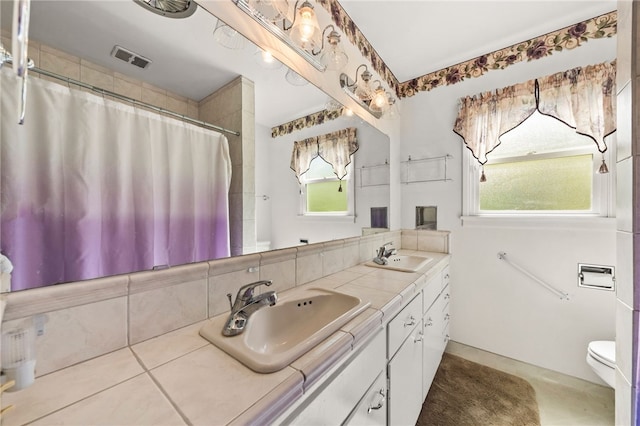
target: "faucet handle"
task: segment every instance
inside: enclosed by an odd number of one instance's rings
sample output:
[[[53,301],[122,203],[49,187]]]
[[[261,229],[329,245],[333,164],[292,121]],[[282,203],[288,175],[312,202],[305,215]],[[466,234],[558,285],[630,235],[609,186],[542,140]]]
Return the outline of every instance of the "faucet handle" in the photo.
[[[270,286],[272,285],[272,280],[262,280],[247,284],[243,286],[238,290],[238,294],[236,300],[248,300],[253,296],[253,292],[255,288],[261,285]]]
[[[233,307],[232,294],[231,293],[227,293],[226,295],[229,301],[230,305],[230,309],[233,309]]]

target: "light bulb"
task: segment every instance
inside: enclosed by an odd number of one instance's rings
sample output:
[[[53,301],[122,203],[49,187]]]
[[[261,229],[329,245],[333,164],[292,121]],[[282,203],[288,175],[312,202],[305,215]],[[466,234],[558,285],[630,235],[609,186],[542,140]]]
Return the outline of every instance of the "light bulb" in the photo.
[[[271,52],[258,48],[254,55],[256,61],[262,68],[269,69],[279,69],[282,65],[272,54]]]
[[[298,10],[298,14],[296,18],[290,34],[291,38],[297,42],[304,50],[312,51],[317,46],[320,31],[315,13],[313,9],[313,5],[307,1],[305,1]]]
[[[377,108],[381,110],[387,105],[387,98],[386,94],[383,89],[377,89],[374,95],[372,102],[376,107]]]
[[[350,108],[345,108],[344,111],[344,115],[349,116],[349,117],[353,116],[354,113],[353,112]]]

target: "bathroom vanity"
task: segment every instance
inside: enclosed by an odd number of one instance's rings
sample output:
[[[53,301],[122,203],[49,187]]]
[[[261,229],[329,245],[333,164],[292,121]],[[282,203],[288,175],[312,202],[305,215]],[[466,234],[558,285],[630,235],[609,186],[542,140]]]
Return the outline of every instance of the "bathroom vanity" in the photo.
[[[304,354],[280,370],[266,374],[253,371],[199,335],[202,328],[227,316],[227,312],[151,337],[38,377],[34,385],[24,390],[3,395],[3,405],[15,405],[2,419],[2,425],[25,424],[93,423],[98,420],[108,424],[349,424],[400,424],[415,423],[448,339],[448,267],[450,255],[444,252],[416,251],[418,238],[414,231],[392,234],[395,247],[405,247],[400,254],[430,257],[434,259],[416,272],[405,272],[369,267],[362,257],[378,247],[385,237],[363,237],[359,242],[361,262],[277,292],[283,302],[292,294],[314,288],[326,289],[358,297],[370,306]],[[308,259],[331,260],[336,252],[334,244],[326,245],[322,255],[300,251],[295,259],[282,259],[282,265],[298,264],[294,269],[299,272]],[[245,268],[246,259],[233,259],[225,262]],[[219,274],[245,274],[209,268]],[[270,260],[287,252],[264,255]],[[50,321],[46,330],[51,335],[55,324]],[[128,296],[136,307],[136,292]],[[83,305],[95,313],[95,304]],[[153,327],[155,322],[145,322],[145,328]],[[344,254],[352,247],[344,243]],[[63,385],[66,392],[55,392]]]

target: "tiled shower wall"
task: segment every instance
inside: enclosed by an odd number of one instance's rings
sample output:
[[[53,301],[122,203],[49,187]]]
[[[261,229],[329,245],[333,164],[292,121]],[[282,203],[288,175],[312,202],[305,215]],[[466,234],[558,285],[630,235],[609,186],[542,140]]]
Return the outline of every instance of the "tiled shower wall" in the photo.
[[[448,248],[449,233],[434,231],[393,231],[385,233],[309,245],[174,267],[159,271],[150,271],[53,286],[7,294],[7,306],[2,325],[3,331],[19,326],[25,321],[34,321],[40,331],[36,341],[37,375],[42,375],[116,350],[229,311],[228,293],[235,295],[240,286],[262,279],[273,279],[272,289],[281,292],[307,283],[372,259],[378,247],[390,241],[397,248],[443,252]]]
[[[30,39],[29,44],[28,56],[34,61],[36,67],[110,91],[178,113],[199,120],[199,109],[198,102],[170,92],[161,88],[130,77],[93,63],[89,61],[48,46]],[[0,33],[2,44],[6,47],[11,45],[10,34],[4,30]],[[61,84],[66,85],[63,81],[43,76],[41,78]],[[29,74],[29,78],[40,78],[39,74],[33,72]],[[116,97],[112,100],[120,101]]]
[[[638,314],[640,306],[637,290],[637,277],[634,272],[639,264],[637,247],[640,240],[640,213],[637,201],[640,175],[638,161],[640,153],[638,142],[640,103],[640,38],[638,24],[640,17],[639,3],[622,0],[617,2],[618,7],[617,48],[617,130],[616,134],[617,160],[616,170],[617,176],[616,215],[617,221],[617,284],[616,331],[616,370],[615,409],[616,424],[637,424],[637,383],[637,373],[633,371],[638,349]]]

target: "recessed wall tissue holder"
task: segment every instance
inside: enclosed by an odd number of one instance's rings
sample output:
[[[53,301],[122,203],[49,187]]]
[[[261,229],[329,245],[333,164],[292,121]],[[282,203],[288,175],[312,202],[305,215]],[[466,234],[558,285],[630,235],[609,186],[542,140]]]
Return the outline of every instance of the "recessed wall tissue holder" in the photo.
[[[612,291],[615,291],[615,268],[612,266],[606,266],[580,263],[578,266],[578,286],[581,287]]]

